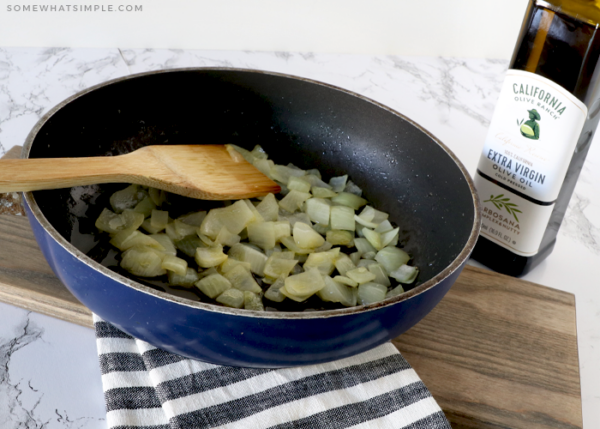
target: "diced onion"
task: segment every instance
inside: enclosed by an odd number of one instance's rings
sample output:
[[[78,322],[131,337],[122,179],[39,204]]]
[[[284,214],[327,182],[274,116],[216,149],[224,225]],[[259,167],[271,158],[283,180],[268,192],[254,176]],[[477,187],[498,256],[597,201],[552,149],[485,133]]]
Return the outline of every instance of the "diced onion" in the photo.
[[[233,234],[238,234],[248,225],[255,215],[244,200],[240,200],[225,208],[219,213],[221,223]]]
[[[175,241],[174,243],[177,249],[178,249],[190,258],[195,257],[196,249],[202,247],[209,247],[197,236],[188,236],[181,239]]]
[[[247,291],[244,291],[244,308],[248,310],[259,311],[264,311],[264,306],[262,302],[261,296],[259,294]]]
[[[296,176],[291,176],[287,183],[287,187],[290,191],[292,190],[296,190],[303,193],[308,193],[311,188],[311,183],[303,178],[307,176],[300,177]]]
[[[244,291],[249,291],[253,292],[258,293],[262,292],[262,290],[252,275],[251,272],[239,264],[222,275],[229,280],[234,288]]]
[[[344,192],[351,193],[360,197],[362,194],[362,190],[355,184],[350,180],[346,183],[345,189],[344,187]]]
[[[183,259],[176,256],[170,255],[165,255],[162,260],[161,267],[166,270],[175,272],[177,275],[185,276],[188,266],[187,261]]]
[[[347,286],[335,281],[328,276],[324,276],[324,284],[323,288],[317,291],[317,295],[324,301],[334,302],[338,302],[347,307],[355,306],[357,301],[356,289]]]
[[[264,276],[264,267],[266,263],[267,256],[259,251],[252,248],[244,244],[238,243],[230,248],[228,253],[229,257],[241,261],[250,263],[252,272],[260,276]]]
[[[174,241],[180,240],[185,237],[176,232],[175,226],[173,222],[170,222],[165,228],[165,233]]]
[[[368,265],[367,269],[376,276],[373,282],[381,284],[387,287],[391,286],[391,281],[390,283],[389,277],[387,273],[381,264],[377,263]]]
[[[229,231],[226,227],[222,227],[221,229],[215,238],[214,242],[219,244],[228,246],[230,247],[242,241],[240,235],[234,234]]]
[[[362,259],[366,259],[373,260],[375,257],[377,252],[373,251],[369,251],[362,254],[361,257]]]
[[[416,278],[419,272],[418,268],[413,266],[406,265],[402,265],[397,269],[389,273],[391,278],[392,277],[401,283],[409,284],[413,282]]]
[[[305,171],[305,172],[307,176],[312,175],[316,176],[318,179],[322,179],[322,176],[319,170],[315,168],[316,169],[309,169]],[[330,185],[325,185],[328,186]]]
[[[392,224],[387,220],[385,220],[380,223],[379,224],[375,229],[376,232],[383,233],[392,230],[393,228]]]
[[[355,231],[356,228],[354,216],[355,212],[351,207],[343,206],[332,206],[331,209],[330,220],[330,224],[332,229],[340,230]]]
[[[110,200],[110,204],[114,212],[119,214],[128,209],[133,209],[148,195],[140,189],[139,185],[133,184],[124,189],[116,192],[111,195]]]
[[[338,193],[343,191],[346,185],[348,177],[347,175],[342,175],[344,176],[333,177],[330,179],[329,184],[334,192]]]
[[[375,260],[381,264],[385,269],[389,273],[390,273],[396,270],[402,265],[406,264],[410,260],[410,256],[404,251],[396,247],[385,247],[376,254]]]
[[[151,247],[161,251],[165,250],[161,244],[153,238],[142,233],[138,230],[124,230],[114,235],[110,242],[114,246],[123,251],[135,246],[139,246],[141,245]]]
[[[270,173],[272,178],[277,181],[282,183],[287,184],[291,176],[304,176],[306,173],[303,171],[296,168],[291,168],[287,166],[279,165],[274,165]]]
[[[399,233],[399,228],[395,228],[395,229],[390,230],[380,234],[382,246],[385,247],[391,245],[395,246],[397,244]]]
[[[268,156],[264,150],[260,145],[255,145],[255,146],[251,152],[252,155],[257,159],[266,159],[269,157]]]
[[[342,253],[341,252],[335,262],[335,266],[338,271],[341,275],[345,276],[348,271],[356,268],[356,265],[348,255]]]
[[[353,280],[348,277],[344,276],[336,276],[332,279],[335,281],[351,287],[357,287],[359,283]]]
[[[132,210],[124,210],[121,214],[117,214],[108,209],[104,208],[96,222],[95,225],[99,230],[113,234],[126,230],[134,230],[140,227],[144,221],[144,214],[136,212]]]
[[[156,207],[156,206],[152,200],[149,196],[145,196],[135,207],[133,210],[136,212],[141,213],[146,217],[150,216],[152,212]]]
[[[160,231],[160,230],[164,229],[169,222],[169,216],[168,211],[164,211],[155,209],[151,213],[151,226],[156,229]]]
[[[167,199],[167,195],[165,191],[157,189],[158,188],[150,188],[148,193],[153,202],[156,206],[161,206]]]
[[[111,210],[105,208],[96,221],[97,229],[110,235],[110,243],[121,251],[121,267],[135,275],[145,277],[168,275],[169,285],[189,288],[195,285],[208,298],[230,307],[264,311],[263,298],[275,302],[282,302],[287,298],[301,303],[316,294],[322,300],[348,306],[373,303],[403,293],[404,287],[395,283],[413,283],[418,275],[418,268],[407,265],[411,256],[397,247],[400,229],[388,221],[388,214],[371,207],[362,195],[362,190],[345,175],[331,178],[327,184],[318,169],[304,170],[292,164],[276,165],[260,145],[250,151],[228,144],[227,149],[235,160],[245,159],[282,187],[279,196],[271,194],[251,200],[225,201],[222,207],[189,212],[173,220],[168,214],[180,210],[164,191],[137,185],[128,186],[110,196]],[[188,267],[193,259],[199,268]]]
[[[311,221],[320,225],[325,226],[329,226],[331,208],[331,204],[328,200],[321,198],[311,198],[306,201],[306,211]]]
[[[361,225],[370,228],[374,228],[374,229],[378,227],[378,224],[368,221],[361,217],[357,215],[355,215],[355,221],[359,223]]]
[[[153,234],[149,236],[159,243],[163,248],[163,253],[175,256],[177,254],[177,250],[173,242],[166,234],[163,233]]]
[[[326,232],[326,241],[329,242],[333,245],[338,245],[349,246],[353,244],[354,239],[353,235],[350,231],[336,230],[330,230]]]
[[[199,267],[206,268],[214,267],[220,264],[226,260],[228,256],[227,254],[223,253],[223,247],[220,245],[216,245],[213,247],[197,247],[195,255],[195,260]]]
[[[225,291],[219,295],[216,299],[216,301],[226,306],[234,308],[242,308],[244,304],[244,292],[234,288],[232,288]]]
[[[322,179],[315,174],[308,174],[308,170],[305,176],[301,177],[311,184],[311,188],[314,187],[318,187],[328,189],[330,189],[330,185],[321,180]]]
[[[403,286],[401,285],[399,285],[386,293],[386,299],[389,298],[397,296],[405,292]]]
[[[246,226],[252,223],[258,222],[262,222],[266,221],[264,219],[258,210],[257,210],[255,206],[250,200],[246,199],[247,200],[243,200],[248,208],[249,208],[253,215],[253,216],[246,224]]]
[[[248,237],[249,241],[254,244],[265,250],[271,249],[275,247],[276,241],[276,237],[275,233],[274,222],[263,222],[259,223],[253,223],[247,226]]]
[[[370,282],[359,285],[358,290],[358,296],[359,302],[363,305],[367,305],[378,302],[383,301],[386,297],[387,287],[379,284]]]
[[[322,245],[325,241],[322,235],[318,234],[312,227],[304,223],[298,222],[294,225],[292,234],[294,241],[299,247],[304,248],[316,248]]]
[[[293,229],[296,222],[302,222],[308,225],[312,225],[309,217],[306,213],[302,212],[297,212],[292,214],[282,211],[280,211],[278,215],[278,221],[288,221]]]
[[[220,272],[222,273],[226,273],[237,266],[237,265],[241,265],[243,267],[247,270],[250,271],[251,264],[248,262],[244,262],[231,258],[227,258],[220,266]]]
[[[284,278],[279,278],[268,288],[264,295],[265,298],[271,301],[280,302],[284,301],[286,297],[279,291],[284,285]]]
[[[358,268],[363,267],[367,268],[371,265],[377,264],[377,262],[371,259],[366,259],[362,258],[364,259],[360,259],[356,265]]]
[[[160,228],[155,228],[151,226],[151,222],[149,218],[147,219],[145,219],[141,226],[145,231],[151,234],[156,234],[162,231],[162,229]]]
[[[380,250],[384,247],[382,242],[382,238],[380,234],[368,228],[363,228],[363,232],[364,236],[372,246],[373,246],[375,250]]]
[[[232,144],[226,144],[225,147],[228,152],[234,161],[240,162],[244,159],[250,163],[252,163],[255,159],[251,152],[239,146]]]
[[[288,249],[298,255],[306,255],[311,253],[315,251],[315,249],[313,248],[303,248],[297,245],[293,238],[291,236],[289,237],[284,237],[281,239],[281,243]]]
[[[367,200],[357,195],[351,193],[345,192],[341,192],[330,200],[334,203],[350,207],[356,210],[358,209],[367,203]]]
[[[288,212],[292,213],[300,208],[305,201],[312,197],[311,193],[296,191],[298,190],[291,190],[279,203],[279,207]]]
[[[203,220],[199,229],[198,228],[198,232],[211,238],[215,238],[224,226],[221,220],[221,214],[225,208],[217,208],[209,211],[206,216]]]
[[[370,252],[376,252],[376,250],[370,242],[365,238],[355,238],[354,241],[357,250],[362,254]]]
[[[315,231],[322,235],[326,235],[328,231],[332,230],[331,229],[330,226],[325,226],[318,223],[316,223],[312,225],[312,226]]]
[[[179,217],[178,220],[179,220],[184,223],[198,227],[202,224],[202,222],[208,213],[205,211],[200,211],[198,212],[193,212]]]
[[[233,287],[230,281],[222,275],[217,273],[205,277],[198,281],[196,285],[202,292],[210,298],[213,299],[217,297],[227,290]]]
[[[345,276],[357,282],[359,285],[373,281],[377,276],[364,267],[357,267],[357,268],[350,270],[346,272]]]
[[[274,278],[287,277],[291,272],[295,266],[299,262],[294,259],[284,259],[274,254],[269,257],[265,265],[264,271],[264,275]],[[293,255],[293,253],[289,252],[284,252],[287,253]]]
[[[324,287],[325,285],[323,278],[319,271],[314,267],[303,273],[290,276],[285,279],[285,285],[280,291],[290,298],[303,301]]]
[[[272,178],[270,172],[274,165],[273,161],[266,159],[255,159],[252,164],[260,171],[265,175],[270,178]]]
[[[335,269],[335,263],[340,253],[340,248],[336,248],[331,250],[322,252],[317,252],[309,254],[307,259],[303,266],[304,270],[307,271],[312,268],[318,269],[321,274],[326,275],[331,275]]]
[[[386,221],[388,217],[388,214],[381,211],[375,209],[371,206],[365,206],[359,215],[363,220],[376,224],[380,224]],[[376,232],[382,232],[381,230]]]
[[[196,234],[197,228],[195,225],[191,225],[182,221],[178,219],[177,219],[173,221],[173,223],[174,227],[177,234],[182,237],[185,237]]]
[[[125,251],[120,264],[122,268],[139,277],[154,277],[166,274],[167,271],[161,267],[162,260],[162,256],[159,251],[145,246],[135,246]]]
[[[327,188],[318,186],[314,186],[311,188],[311,192],[315,198],[330,198],[334,197],[338,194],[337,193]]]
[[[272,193],[270,193],[255,207],[261,215],[265,221],[274,221],[278,220],[279,205],[275,197]]]
[[[275,240],[278,244],[284,237],[291,237],[291,229],[290,222],[286,220],[282,220],[284,221],[277,221],[273,223],[273,226],[275,234]]]
[[[188,267],[186,271],[185,275],[181,276],[171,271],[168,271],[168,284],[173,285],[180,286],[188,288],[194,286],[196,282],[200,279],[200,275],[195,269]]]

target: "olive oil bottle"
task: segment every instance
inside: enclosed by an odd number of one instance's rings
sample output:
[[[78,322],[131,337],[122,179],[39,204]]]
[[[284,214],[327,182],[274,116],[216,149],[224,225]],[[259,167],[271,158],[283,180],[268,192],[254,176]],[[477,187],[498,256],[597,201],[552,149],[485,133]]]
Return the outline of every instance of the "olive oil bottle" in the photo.
[[[474,259],[499,272],[514,276],[524,275],[550,254],[554,248],[556,237],[600,118],[600,26],[600,9],[595,0],[531,0],[529,4],[491,123],[474,180],[482,205],[482,227],[480,236],[472,255]]]

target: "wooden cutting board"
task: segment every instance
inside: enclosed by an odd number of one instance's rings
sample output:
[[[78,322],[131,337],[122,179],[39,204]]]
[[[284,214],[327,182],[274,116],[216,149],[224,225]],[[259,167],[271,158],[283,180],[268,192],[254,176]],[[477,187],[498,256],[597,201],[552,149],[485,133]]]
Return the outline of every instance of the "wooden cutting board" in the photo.
[[[467,266],[443,301],[418,324],[393,342],[420,376],[442,408],[454,428],[525,429],[552,428],[582,428],[581,399],[574,295],[470,266]],[[40,252],[26,217],[0,214],[0,301],[33,311],[92,328],[91,314],[56,278]]]

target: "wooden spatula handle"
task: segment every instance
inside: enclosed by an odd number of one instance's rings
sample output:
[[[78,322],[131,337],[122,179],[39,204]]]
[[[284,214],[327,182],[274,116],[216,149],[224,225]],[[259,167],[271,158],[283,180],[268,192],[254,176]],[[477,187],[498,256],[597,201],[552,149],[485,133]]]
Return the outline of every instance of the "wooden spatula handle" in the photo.
[[[0,192],[43,190],[106,183],[133,183],[152,187],[189,197],[216,200],[226,200],[250,198],[279,192],[281,187],[244,159],[234,159],[224,145],[152,145],[141,148],[127,154],[109,157],[32,159],[0,161]]]
[[[135,183],[135,178],[124,171],[120,155],[107,162],[105,157],[77,158],[14,159],[0,161],[0,193],[62,188],[119,181]]]

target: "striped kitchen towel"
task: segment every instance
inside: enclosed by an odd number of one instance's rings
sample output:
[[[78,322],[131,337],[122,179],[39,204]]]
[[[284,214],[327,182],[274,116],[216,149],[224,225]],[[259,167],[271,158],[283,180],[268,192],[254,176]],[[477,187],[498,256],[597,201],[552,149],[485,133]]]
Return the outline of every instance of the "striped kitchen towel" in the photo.
[[[95,316],[94,320],[107,412],[108,428],[115,429],[279,428],[331,429],[352,428],[397,428],[426,429],[451,428],[440,408],[418,376],[392,344],[388,343],[356,356],[325,364],[282,369],[255,369],[218,366],[182,357],[159,349],[126,334]]]

